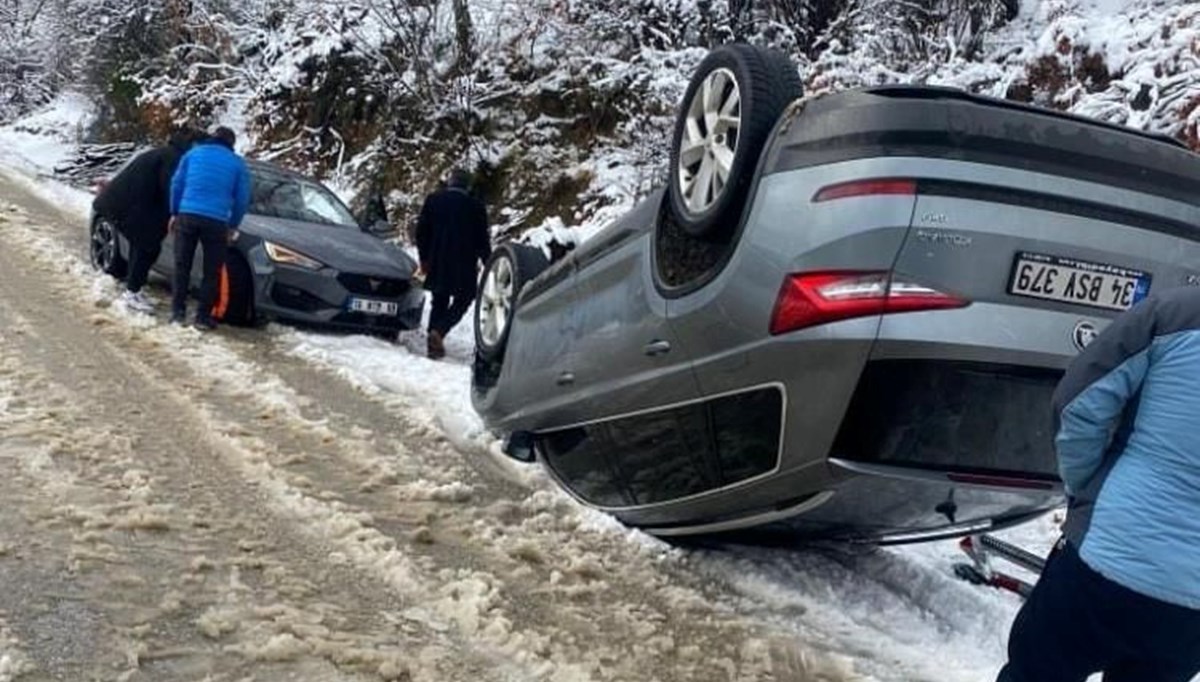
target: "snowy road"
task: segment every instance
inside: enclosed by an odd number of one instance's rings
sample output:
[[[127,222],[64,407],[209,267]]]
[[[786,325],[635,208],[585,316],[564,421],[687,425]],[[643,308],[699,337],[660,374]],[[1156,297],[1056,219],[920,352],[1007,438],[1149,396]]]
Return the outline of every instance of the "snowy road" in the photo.
[[[949,546],[858,553],[765,551],[683,552],[623,529],[569,501],[537,471],[501,460],[463,403],[466,367],[429,361],[383,341],[285,330],[224,330],[211,336],[128,314],[113,303],[114,285],[88,271],[82,220],[66,199],[55,208],[33,194],[27,182],[0,172],[0,407],[0,676],[0,680],[573,680],[990,680],[1001,661],[1006,630],[1017,605],[1014,598],[961,584],[949,576]],[[1023,532],[1028,540],[1049,542],[1049,520]]]

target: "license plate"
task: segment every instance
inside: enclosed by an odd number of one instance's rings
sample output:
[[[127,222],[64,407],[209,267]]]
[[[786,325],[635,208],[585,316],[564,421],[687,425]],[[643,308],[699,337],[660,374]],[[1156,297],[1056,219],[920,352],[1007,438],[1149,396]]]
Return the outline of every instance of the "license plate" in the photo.
[[[1022,252],[1017,254],[1008,290],[1010,294],[1104,309],[1123,311],[1145,298],[1150,291],[1151,275],[1142,271],[1111,265],[1041,254]]]
[[[396,302],[357,298],[350,298],[348,309],[353,312],[359,312],[372,315],[393,316],[397,315],[399,311],[399,304]]]

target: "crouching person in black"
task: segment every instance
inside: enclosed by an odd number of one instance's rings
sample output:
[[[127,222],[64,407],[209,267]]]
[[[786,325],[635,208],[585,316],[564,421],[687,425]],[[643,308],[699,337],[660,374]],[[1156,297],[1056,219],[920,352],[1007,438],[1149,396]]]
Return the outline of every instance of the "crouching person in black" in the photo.
[[[126,287],[119,300],[130,310],[148,314],[154,312],[154,305],[142,292],[151,268],[160,255],[170,216],[169,205],[170,182],[180,160],[201,135],[195,131],[184,129],[173,134],[167,144],[142,153],[136,157],[111,179],[100,192],[92,205],[97,214],[111,220],[129,243],[130,248]]]

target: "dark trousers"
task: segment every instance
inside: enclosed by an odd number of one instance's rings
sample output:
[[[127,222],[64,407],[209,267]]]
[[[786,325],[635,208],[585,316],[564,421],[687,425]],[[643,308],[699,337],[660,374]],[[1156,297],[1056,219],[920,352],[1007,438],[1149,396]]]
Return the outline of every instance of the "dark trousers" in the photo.
[[[1034,591],[1017,616],[1009,638],[1009,662],[1001,672],[997,682],[1083,682],[1093,673],[1104,672],[1103,682],[1189,682],[1200,670],[1200,612],[1147,597],[1113,582],[1087,566],[1072,546],[1065,543],[1051,558]]]
[[[152,241],[146,242],[130,241],[130,250],[129,269],[125,287],[131,292],[137,293],[145,286],[151,268],[160,255],[162,247],[161,241]]]
[[[185,312],[191,272],[197,244],[203,248],[203,275],[198,297],[199,305],[196,315],[197,319],[212,321],[212,310],[217,296],[220,272],[225,263],[228,246],[228,229],[226,225],[217,221],[192,215],[180,215],[174,245],[175,268],[173,282],[172,313],[182,316]]]
[[[429,322],[429,330],[439,332],[444,337],[458,324],[470,308],[474,298],[474,292],[452,294],[446,293],[433,293],[432,298]]]

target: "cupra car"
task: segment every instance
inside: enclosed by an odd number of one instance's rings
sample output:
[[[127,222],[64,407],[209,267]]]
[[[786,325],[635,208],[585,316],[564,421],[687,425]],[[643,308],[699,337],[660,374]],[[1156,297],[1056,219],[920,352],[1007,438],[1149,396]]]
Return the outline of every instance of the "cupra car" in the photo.
[[[231,247],[226,271],[228,294],[224,299],[223,319],[234,324],[250,324],[263,317],[310,325],[391,336],[420,325],[424,292],[412,282],[417,263],[399,247],[373,233],[375,226],[360,226],[344,203],[320,182],[264,162],[248,161],[252,181],[251,206]],[[94,213],[90,221],[90,254],[93,267],[118,277],[124,276],[130,251],[128,242],[108,217]],[[174,272],[173,237],[168,235],[153,270],[169,278]],[[202,260],[196,257],[191,280],[198,286]]]

